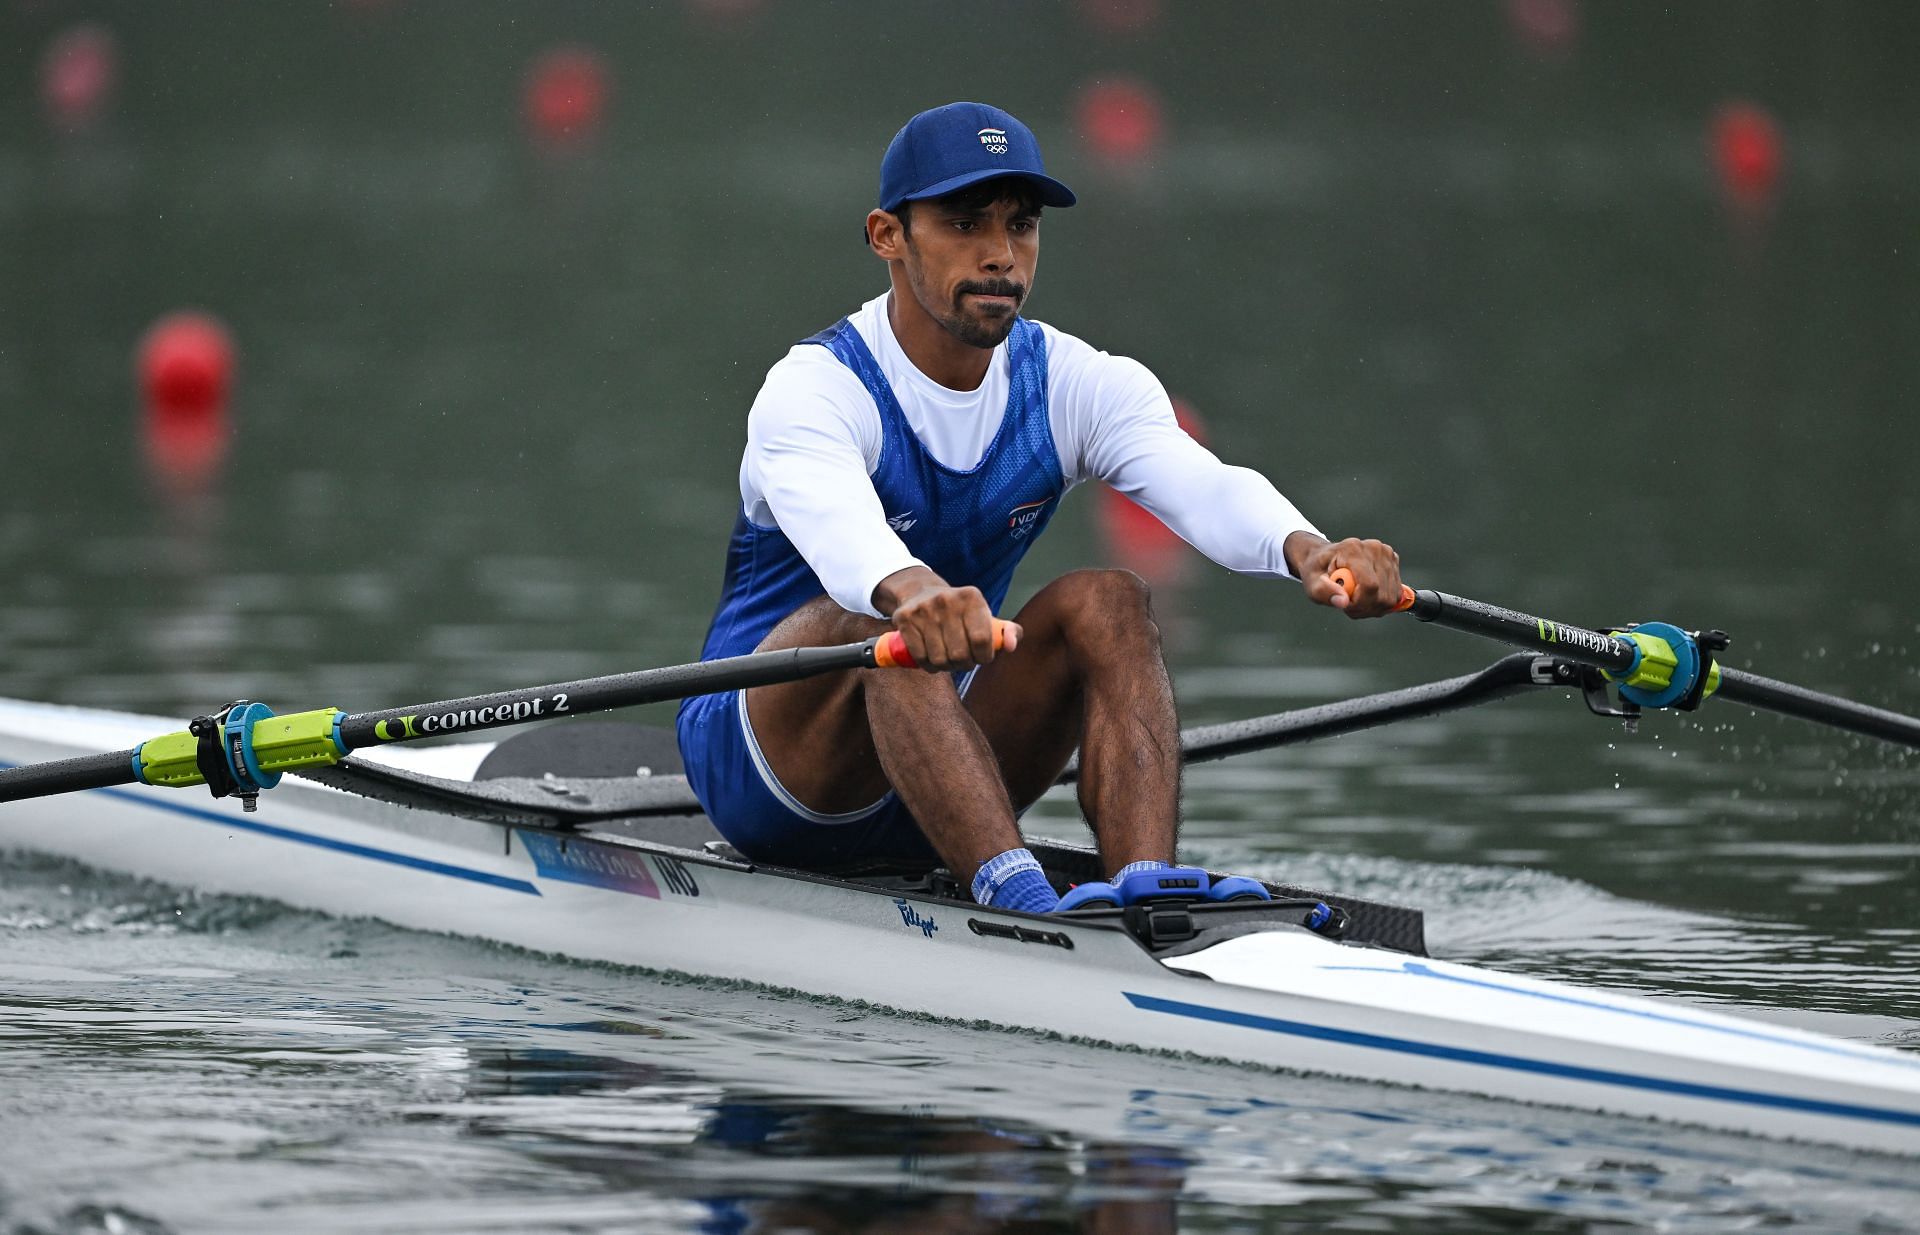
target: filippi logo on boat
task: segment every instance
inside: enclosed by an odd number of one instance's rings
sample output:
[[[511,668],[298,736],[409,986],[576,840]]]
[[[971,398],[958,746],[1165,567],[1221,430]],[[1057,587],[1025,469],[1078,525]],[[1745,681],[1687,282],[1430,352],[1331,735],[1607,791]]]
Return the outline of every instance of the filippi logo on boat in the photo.
[[[920,929],[924,937],[931,939],[939,927],[931,916],[924,916],[904,898],[895,898],[894,903],[900,914],[903,924]]]

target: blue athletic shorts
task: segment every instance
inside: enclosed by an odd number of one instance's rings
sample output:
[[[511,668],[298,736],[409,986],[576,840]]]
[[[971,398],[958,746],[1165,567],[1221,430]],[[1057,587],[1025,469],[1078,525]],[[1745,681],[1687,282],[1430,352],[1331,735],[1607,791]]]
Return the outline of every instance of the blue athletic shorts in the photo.
[[[782,787],[763,757],[747,718],[744,691],[732,691],[689,699],[676,719],[679,743],[690,787],[723,837],[750,860],[830,873],[878,863],[933,867],[939,859],[898,797],[892,792],[866,808],[837,816],[810,811]]]

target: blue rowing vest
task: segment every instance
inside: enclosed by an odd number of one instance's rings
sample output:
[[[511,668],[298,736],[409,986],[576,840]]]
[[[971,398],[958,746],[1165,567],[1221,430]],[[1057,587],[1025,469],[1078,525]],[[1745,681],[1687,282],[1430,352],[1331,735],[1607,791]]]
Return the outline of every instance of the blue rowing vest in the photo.
[[[1066,487],[1048,421],[1046,342],[1041,328],[1018,317],[1007,342],[1009,396],[999,429],[977,466],[961,472],[935,461],[913,431],[877,361],[851,323],[844,320],[802,342],[824,346],[859,377],[876,403],[882,428],[880,459],[870,478],[891,524],[910,552],[952,585],[978,587],[996,613],[1004,602],[1017,564],[1050,520]],[[722,594],[701,655],[702,660],[751,653],[779,621],[825,591],[815,573],[781,530],[752,523],[741,511],[729,547]]]

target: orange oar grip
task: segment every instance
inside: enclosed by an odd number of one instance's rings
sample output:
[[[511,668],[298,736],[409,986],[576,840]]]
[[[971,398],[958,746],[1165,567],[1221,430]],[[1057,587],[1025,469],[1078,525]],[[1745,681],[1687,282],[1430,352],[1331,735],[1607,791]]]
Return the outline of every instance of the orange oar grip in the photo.
[[[1329,573],[1329,578],[1352,599],[1356,586],[1356,582],[1350,570],[1345,567],[1337,567]],[[1399,601],[1394,607],[1393,612],[1403,611],[1412,607],[1415,601],[1415,595],[1413,589],[1403,584]]]
[[[874,648],[874,660],[877,668],[909,668],[918,666],[907,649],[903,636],[897,631],[890,631],[880,636]]]
[[[918,668],[917,663],[908,650],[903,636],[898,631],[890,631],[880,636],[874,648],[874,660],[877,668]],[[996,652],[1003,649],[1005,641],[1005,629],[1008,624],[1005,620],[996,618],[992,621],[993,635],[993,646]]]

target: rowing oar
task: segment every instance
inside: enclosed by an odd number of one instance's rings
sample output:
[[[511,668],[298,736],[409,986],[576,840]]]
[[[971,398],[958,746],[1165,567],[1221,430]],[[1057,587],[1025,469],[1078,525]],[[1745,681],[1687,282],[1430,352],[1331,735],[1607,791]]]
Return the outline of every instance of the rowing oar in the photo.
[[[1691,712],[1707,697],[1716,697],[1920,749],[1920,719],[1720,665],[1716,656],[1728,646],[1728,636],[1716,630],[1690,632],[1665,622],[1650,622],[1604,633],[1445,593],[1404,586],[1395,611],[1405,611],[1421,621],[1481,635],[1507,644],[1590,666],[1615,685],[1622,700],[1633,708],[1671,708]],[[1351,597],[1354,578],[1344,566],[1330,575]]]
[[[132,749],[0,770],[0,802],[135,783],[172,787],[206,784],[216,798],[236,794],[251,811],[259,791],[276,786],[285,772],[331,766],[355,750],[740,689],[777,684],[847,669],[917,668],[901,634],[889,631],[860,642],[836,646],[792,648],[357,714],[332,708],[275,716],[265,704],[240,700],[215,715],[196,718],[187,729],[154,738]],[[994,645],[1001,648],[1007,623],[994,620]]]

